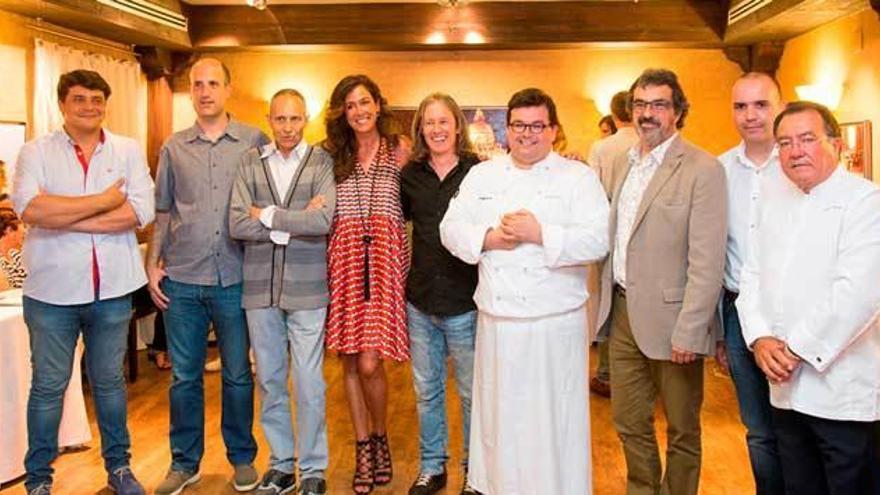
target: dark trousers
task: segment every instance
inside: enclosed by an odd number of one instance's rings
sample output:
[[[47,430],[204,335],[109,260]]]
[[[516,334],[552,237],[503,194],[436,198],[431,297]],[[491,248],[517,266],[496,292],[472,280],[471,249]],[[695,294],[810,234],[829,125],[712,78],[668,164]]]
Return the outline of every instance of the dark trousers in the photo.
[[[880,471],[877,467],[874,436],[876,422],[839,421],[814,417],[794,411],[773,408],[773,416],[784,475],[786,494],[791,495],[880,495]]]

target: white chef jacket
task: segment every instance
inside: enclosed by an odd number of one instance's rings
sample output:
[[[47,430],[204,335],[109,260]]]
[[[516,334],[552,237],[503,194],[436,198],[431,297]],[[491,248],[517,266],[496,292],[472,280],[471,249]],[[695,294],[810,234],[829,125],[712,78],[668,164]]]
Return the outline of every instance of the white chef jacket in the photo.
[[[509,155],[497,157],[473,167],[462,183],[440,225],[441,242],[452,254],[469,263],[479,263],[479,280],[474,297],[479,310],[495,316],[524,318],[558,314],[578,308],[587,300],[586,263],[606,257],[609,246],[608,201],[595,172],[580,162],[569,160],[552,151],[548,156],[528,169],[517,168]],[[535,215],[542,227],[543,246],[524,242],[511,251],[500,250],[481,251],[486,232],[500,225],[502,215],[525,208]]]
[[[880,303],[880,189],[871,182],[838,168],[830,177],[806,194],[786,180],[767,190],[761,210],[759,229],[742,273],[737,304],[745,341],[750,346],[761,336],[774,336],[783,340],[803,361],[788,381],[771,387],[771,402],[775,407],[833,420],[874,421],[880,419],[880,330],[876,319]]]

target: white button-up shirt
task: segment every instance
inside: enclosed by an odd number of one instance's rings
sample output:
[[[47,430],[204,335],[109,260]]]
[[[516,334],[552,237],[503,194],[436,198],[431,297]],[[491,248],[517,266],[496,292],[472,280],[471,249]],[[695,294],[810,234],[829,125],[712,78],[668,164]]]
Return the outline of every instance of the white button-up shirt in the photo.
[[[724,277],[724,287],[735,292],[739,291],[740,272],[747,256],[752,237],[757,231],[759,219],[759,208],[766,183],[779,180],[783,180],[778,155],[778,149],[774,148],[767,160],[762,164],[755,164],[745,155],[745,144],[741,143],[718,157],[724,168],[727,179],[729,204],[728,213],[728,231],[726,261]]]
[[[99,298],[103,300],[123,296],[147,283],[144,267],[134,230],[107,234],[83,233],[29,226],[23,249],[23,260],[28,274],[22,290],[26,296],[51,304],[66,305],[92,303],[95,298],[92,276],[92,249],[94,245],[100,277]],[[105,139],[94,151],[85,178],[72,141],[65,131],[59,130],[25,144],[20,151],[16,167],[12,198],[16,212],[21,215],[33,198],[42,193],[64,196],[82,196],[100,193],[120,178],[125,178],[123,190],[142,228],[154,219],[154,186],[150,177],[143,150],[135,140],[104,131]]]
[[[771,384],[771,403],[777,408],[794,410],[808,415],[835,420],[871,421],[880,420],[880,328],[876,319],[880,306],[880,189],[872,183],[838,168],[829,178],[806,194],[785,179],[765,190],[758,233],[741,274],[740,293],[737,304],[745,341],[750,347],[759,337],[772,336],[786,341],[791,350],[803,360],[790,379],[782,384]]]
[[[630,167],[621,190],[617,206],[617,229],[614,241],[613,272],[614,281],[622,287],[626,288],[626,271],[627,249],[635,220],[643,195],[656,171],[662,163],[673,140],[677,137],[679,133],[675,134],[643,156],[640,156],[639,144],[634,145],[628,152],[628,158]]]
[[[580,162],[568,160],[553,152],[527,170],[517,168],[509,155],[500,156],[473,167],[463,181],[440,225],[441,242],[452,254],[466,262],[479,264],[479,280],[474,299],[479,310],[496,317],[537,317],[562,313],[581,307],[588,298],[586,264],[603,258],[608,253],[608,203],[603,189],[594,171]],[[543,245],[524,243],[511,250],[481,251],[485,236],[491,228],[499,226],[503,215],[525,208],[535,215],[542,228]]]
[[[261,158],[267,161],[275,188],[280,196],[279,201],[283,202],[286,197],[295,175],[308,148],[307,142],[302,138],[286,159],[277,148],[274,142],[261,147]],[[260,221],[266,228],[271,229],[276,206],[271,205],[261,210]],[[275,244],[288,245],[291,233],[277,230],[270,230],[270,238]]]

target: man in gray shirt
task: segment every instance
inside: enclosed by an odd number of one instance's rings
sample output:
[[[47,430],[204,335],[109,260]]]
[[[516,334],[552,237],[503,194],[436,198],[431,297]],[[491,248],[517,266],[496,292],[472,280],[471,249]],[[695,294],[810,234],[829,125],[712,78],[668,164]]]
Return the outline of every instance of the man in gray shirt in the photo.
[[[208,327],[212,323],[217,336],[222,363],[222,412],[221,429],[229,460],[235,471],[233,486],[237,491],[249,491],[258,485],[258,476],[252,464],[257,448],[253,433],[253,383],[248,356],[249,344],[242,305],[242,248],[228,233],[229,198],[242,156],[248,150],[269,141],[259,130],[235,121],[226,113],[224,105],[231,92],[229,71],[219,60],[204,57],[193,65],[189,73],[191,98],[198,117],[194,125],[171,136],[161,149],[156,191],[156,223],[147,258],[148,287],[155,304],[163,310],[173,374],[170,396],[170,440],[172,463],[166,478],[155,490],[158,495],[178,494],[188,485],[200,480],[199,465],[204,452],[204,396],[203,369],[206,357]]]

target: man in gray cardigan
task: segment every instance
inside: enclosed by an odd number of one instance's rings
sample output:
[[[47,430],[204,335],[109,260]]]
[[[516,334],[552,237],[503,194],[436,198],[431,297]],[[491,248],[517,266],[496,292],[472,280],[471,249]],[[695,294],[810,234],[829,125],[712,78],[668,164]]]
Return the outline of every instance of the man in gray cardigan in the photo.
[[[322,148],[309,146],[301,137],[308,119],[304,97],[293,89],[284,89],[273,95],[268,120],[274,136],[274,143],[250,150],[244,157],[233,188],[229,215],[231,237],[244,241],[244,267],[243,306],[246,311],[250,338],[256,358],[257,379],[262,399],[261,423],[271,451],[269,467],[255,493],[268,495],[292,492],[296,485],[295,458],[298,450],[301,483],[299,494],[325,494],[324,472],[328,461],[323,370],[324,323],[328,298],[326,258],[327,240],[335,204],[335,188],[332,159]],[[294,442],[288,388],[288,355],[292,361],[294,389],[296,393],[298,439]]]

